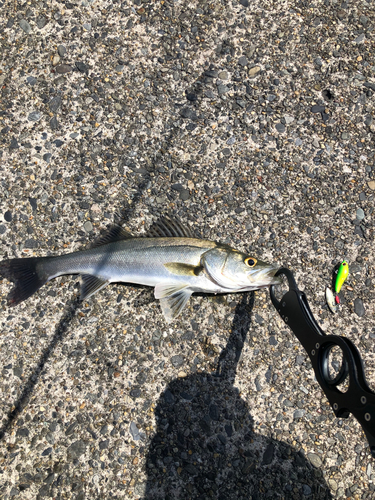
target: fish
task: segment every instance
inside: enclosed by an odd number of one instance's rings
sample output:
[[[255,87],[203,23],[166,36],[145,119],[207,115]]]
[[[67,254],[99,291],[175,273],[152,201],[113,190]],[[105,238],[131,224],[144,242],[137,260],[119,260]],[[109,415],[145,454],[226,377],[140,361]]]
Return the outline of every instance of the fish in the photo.
[[[349,267],[347,261],[344,260],[340,265],[338,269],[337,274],[335,285],[335,291],[338,295],[344,283],[349,275]]]
[[[15,306],[30,297],[47,282],[59,276],[79,274],[81,279],[80,299],[85,300],[111,283],[117,282],[137,284],[154,287],[154,297],[158,299],[166,321],[170,323],[182,312],[194,292],[218,294],[250,291],[281,283],[281,279],[275,276],[278,267],[261,261],[226,244],[199,238],[194,235],[189,227],[183,225],[177,217],[166,215],[157,220],[144,236],[136,237],[119,225],[114,225],[88,249],[55,256],[7,259],[0,262],[0,275],[15,284],[7,296],[8,306]]]

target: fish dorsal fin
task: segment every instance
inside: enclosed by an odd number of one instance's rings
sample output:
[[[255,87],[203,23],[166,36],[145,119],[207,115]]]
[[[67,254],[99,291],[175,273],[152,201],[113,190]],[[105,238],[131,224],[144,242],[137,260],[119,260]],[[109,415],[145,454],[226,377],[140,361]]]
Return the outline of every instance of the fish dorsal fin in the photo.
[[[114,242],[133,238],[133,236],[121,226],[114,224],[102,235],[91,245],[91,248],[95,248],[106,244]]]
[[[161,308],[166,321],[169,323],[179,315],[185,307],[193,291],[189,288],[187,284],[181,284],[177,285],[172,283],[170,284],[159,284],[155,286],[154,292],[155,298],[159,299]]]
[[[96,277],[96,276],[82,274],[81,277],[81,282],[80,299],[82,300],[86,299],[95,293],[109,284],[109,282]]]
[[[146,237],[175,237],[196,238],[189,226],[184,226],[177,216],[166,215],[161,217],[155,222],[152,225],[146,234]]]

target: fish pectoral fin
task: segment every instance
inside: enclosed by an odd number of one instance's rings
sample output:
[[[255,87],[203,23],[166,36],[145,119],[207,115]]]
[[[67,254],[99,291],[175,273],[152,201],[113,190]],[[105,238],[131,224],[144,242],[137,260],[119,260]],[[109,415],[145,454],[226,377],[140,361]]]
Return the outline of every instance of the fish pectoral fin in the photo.
[[[109,284],[109,282],[92,275],[87,275],[83,274],[85,275],[81,275],[81,282],[80,299],[83,300],[88,298],[98,291],[100,290]]]
[[[196,266],[188,264],[181,263],[175,262],[171,262],[164,264],[164,267],[171,273],[175,275],[184,276],[197,276],[203,271],[203,267],[201,266]]]
[[[154,294],[156,298],[160,300],[160,305],[166,321],[169,323],[179,315],[185,307],[193,291],[185,284],[160,284],[155,286]]]

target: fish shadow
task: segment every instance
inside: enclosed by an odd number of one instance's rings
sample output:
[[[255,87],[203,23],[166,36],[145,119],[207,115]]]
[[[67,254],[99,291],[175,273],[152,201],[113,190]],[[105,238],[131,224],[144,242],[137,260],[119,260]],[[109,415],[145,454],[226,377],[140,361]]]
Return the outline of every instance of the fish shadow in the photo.
[[[219,358],[216,373],[196,373],[184,378],[179,378],[171,382],[160,397],[155,412],[157,430],[149,449],[146,462],[147,478],[144,500],[203,500],[214,499],[221,500],[300,499],[304,498],[320,500],[332,498],[321,471],[313,467],[305,457],[286,443],[257,434],[254,430],[254,422],[248,404],[241,398],[238,389],[233,386],[237,367],[246,336],[251,324],[250,317],[254,299],[254,293],[244,294],[236,309],[232,330],[227,343]]]

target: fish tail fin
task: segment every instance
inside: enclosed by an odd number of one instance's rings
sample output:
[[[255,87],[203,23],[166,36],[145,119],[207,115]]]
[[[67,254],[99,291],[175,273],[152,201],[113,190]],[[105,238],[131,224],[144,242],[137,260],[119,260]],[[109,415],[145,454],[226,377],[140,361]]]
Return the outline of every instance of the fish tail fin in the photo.
[[[36,291],[48,281],[49,277],[45,271],[41,262],[45,258],[41,257],[34,257],[30,258],[19,258],[7,260],[0,262],[0,275],[4,277],[15,284],[9,293],[7,297],[8,306],[14,306],[25,300],[35,293]]]

